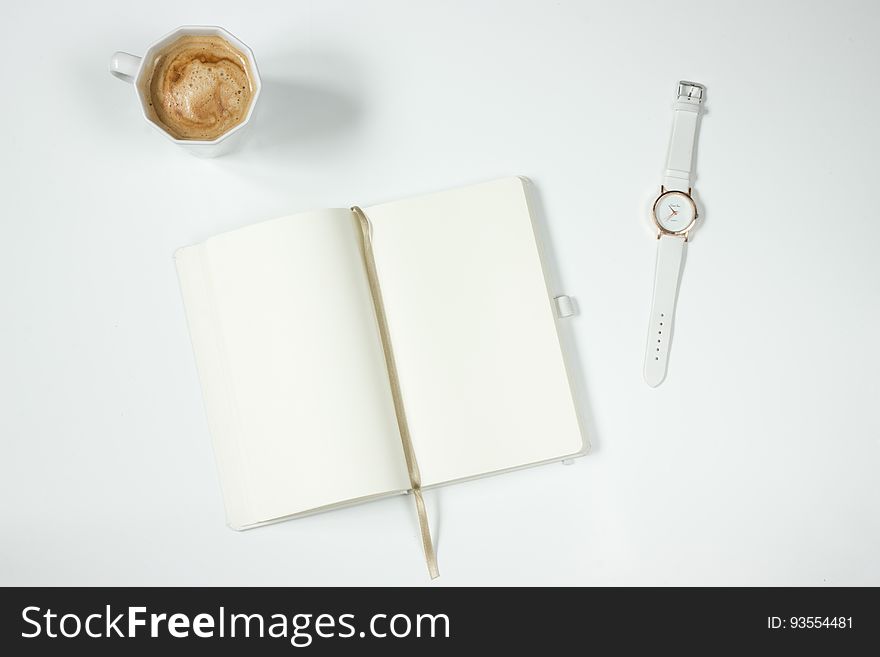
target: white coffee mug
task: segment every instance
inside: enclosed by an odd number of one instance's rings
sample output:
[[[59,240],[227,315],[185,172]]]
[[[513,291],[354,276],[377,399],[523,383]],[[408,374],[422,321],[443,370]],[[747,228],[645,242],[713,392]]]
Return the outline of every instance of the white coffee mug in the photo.
[[[211,157],[223,154],[239,144],[246,129],[252,118],[261,89],[261,81],[255,58],[250,48],[238,39],[222,28],[214,26],[182,26],[163,36],[148,47],[142,58],[125,52],[115,52],[111,58],[109,68],[111,74],[120,79],[133,84],[143,117],[167,138],[198,156]],[[225,133],[213,140],[201,140],[179,139],[170,134],[147,109],[149,102],[148,84],[153,62],[159,52],[180,37],[185,35],[216,36],[223,38],[247,57],[252,75],[253,93],[248,113],[242,121]]]

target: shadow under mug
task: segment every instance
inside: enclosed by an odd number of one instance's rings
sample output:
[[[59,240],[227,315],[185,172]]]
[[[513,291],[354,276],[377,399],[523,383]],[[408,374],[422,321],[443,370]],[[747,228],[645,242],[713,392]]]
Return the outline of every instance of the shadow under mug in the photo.
[[[261,91],[261,81],[255,58],[250,48],[224,29],[214,26],[182,26],[165,35],[149,46],[142,57],[119,51],[112,55],[109,66],[110,73],[119,79],[133,84],[138,102],[144,119],[169,139],[195,155],[203,157],[214,157],[227,152],[239,144],[252,118]],[[188,35],[221,37],[247,57],[250,66],[253,89],[253,93],[248,113],[241,122],[214,140],[199,140],[179,139],[170,134],[148,109],[149,103],[148,85],[153,63],[160,52],[177,39]]]

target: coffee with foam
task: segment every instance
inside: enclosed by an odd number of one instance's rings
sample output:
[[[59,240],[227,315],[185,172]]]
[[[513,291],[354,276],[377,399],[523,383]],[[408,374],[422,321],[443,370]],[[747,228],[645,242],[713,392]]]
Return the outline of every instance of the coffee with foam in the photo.
[[[220,36],[185,35],[181,37],[162,50],[155,58],[151,74],[147,80],[145,89],[151,117],[177,139],[192,140],[214,140],[241,123],[247,116],[254,93],[253,79],[248,58]]]

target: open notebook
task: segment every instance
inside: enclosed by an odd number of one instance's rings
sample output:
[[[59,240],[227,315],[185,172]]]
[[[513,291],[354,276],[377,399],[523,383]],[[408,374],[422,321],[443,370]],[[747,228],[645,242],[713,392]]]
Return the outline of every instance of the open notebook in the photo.
[[[371,207],[310,211],[224,233],[177,251],[175,255],[230,527],[243,529],[337,506],[579,455],[586,450],[558,336],[556,307],[545,280],[523,178],[509,178]],[[433,557],[419,492],[419,515],[430,563]]]

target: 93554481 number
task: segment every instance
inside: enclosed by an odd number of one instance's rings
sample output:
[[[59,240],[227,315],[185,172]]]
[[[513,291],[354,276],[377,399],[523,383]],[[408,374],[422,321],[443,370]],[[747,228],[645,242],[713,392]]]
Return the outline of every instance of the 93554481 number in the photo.
[[[768,629],[852,629],[853,625],[853,617],[801,616],[784,617],[770,616],[767,619],[767,625]]]

